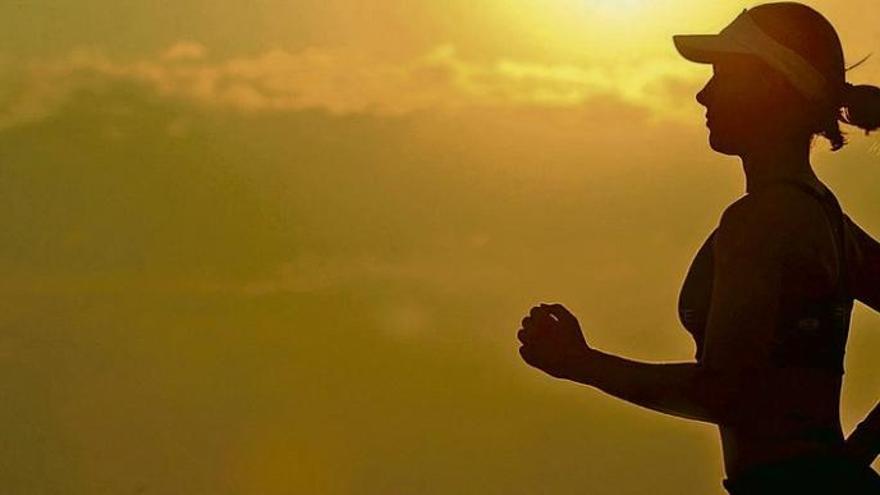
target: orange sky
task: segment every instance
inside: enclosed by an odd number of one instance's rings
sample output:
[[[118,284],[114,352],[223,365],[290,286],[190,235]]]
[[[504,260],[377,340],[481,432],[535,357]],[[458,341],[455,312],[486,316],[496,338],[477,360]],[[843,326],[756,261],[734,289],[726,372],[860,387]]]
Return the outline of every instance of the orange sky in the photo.
[[[601,349],[645,360],[686,360],[693,346],[676,319],[676,295],[690,260],[724,208],[744,191],[738,162],[709,151],[701,108],[693,98],[711,71],[675,57],[672,33],[717,31],[749,4],[741,2],[518,0],[432,4],[397,1],[249,2],[99,2],[6,3],[0,16],[0,215],[4,226],[0,248],[0,385],[7,405],[0,409],[0,482],[10,493],[401,494],[641,494],[721,493],[720,448],[713,428],[644,411],[583,387],[546,378],[520,361],[514,334],[524,313],[536,302],[562,302],[578,315],[590,343]],[[880,142],[852,130],[848,147],[834,154],[818,140],[813,164],[853,218],[869,231],[880,235]],[[848,429],[877,401],[880,377],[871,361],[880,344],[880,318],[858,307],[847,357],[844,421]],[[866,1],[810,2],[836,23],[850,62],[878,49],[880,5]],[[850,75],[851,82],[880,84],[880,65],[872,59]]]

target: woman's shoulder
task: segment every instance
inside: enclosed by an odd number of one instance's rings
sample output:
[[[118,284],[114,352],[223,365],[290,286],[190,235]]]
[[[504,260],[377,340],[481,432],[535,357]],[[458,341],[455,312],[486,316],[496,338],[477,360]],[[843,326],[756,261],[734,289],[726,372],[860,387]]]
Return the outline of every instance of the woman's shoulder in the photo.
[[[725,250],[746,251],[753,255],[770,257],[785,256],[798,252],[814,251],[821,246],[832,247],[828,244],[830,232],[824,209],[818,200],[806,193],[795,188],[783,187],[774,187],[745,195],[727,207],[722,214],[718,229],[717,249]]]
[[[825,214],[824,209],[818,198],[797,187],[769,187],[756,192],[746,194],[728,206],[722,214],[720,225],[747,227],[747,231],[760,232],[761,228],[777,229],[794,228],[800,229],[824,221]]]

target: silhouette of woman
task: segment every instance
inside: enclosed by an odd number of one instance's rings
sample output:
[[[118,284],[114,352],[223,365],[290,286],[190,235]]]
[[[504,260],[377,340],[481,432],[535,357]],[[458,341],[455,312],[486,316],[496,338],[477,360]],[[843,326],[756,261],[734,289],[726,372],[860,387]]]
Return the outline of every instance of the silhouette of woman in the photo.
[[[675,47],[688,60],[713,65],[714,75],[696,97],[706,107],[710,146],[719,153],[741,157],[746,180],[746,194],[723,211],[718,226],[699,251],[684,281],[679,302],[679,317],[696,342],[696,361],[681,363],[642,363],[601,352],[587,345],[576,318],[560,304],[542,304],[532,308],[519,330],[520,354],[527,363],[555,377],[586,384],[634,404],[681,417],[718,424],[727,476],[723,484],[730,494],[880,494],[880,476],[869,467],[880,451],[880,403],[847,439],[842,432],[839,407],[844,353],[854,299],[880,312],[880,245],[842,212],[833,193],[817,178],[810,165],[810,149],[816,134],[830,139],[834,151],[845,145],[839,121],[870,131],[880,128],[880,88],[846,83],[843,51],[834,28],[821,14],[804,5],[787,2],[766,4],[745,11],[717,35],[675,35]]]

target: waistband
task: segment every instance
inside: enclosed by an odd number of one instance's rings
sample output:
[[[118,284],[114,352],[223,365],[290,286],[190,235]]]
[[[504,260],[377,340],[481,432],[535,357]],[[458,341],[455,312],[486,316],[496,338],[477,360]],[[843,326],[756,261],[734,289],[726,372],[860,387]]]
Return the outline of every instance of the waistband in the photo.
[[[841,456],[825,455],[817,455],[809,457],[797,458],[756,467],[737,476],[723,480],[722,485],[732,495],[748,495],[768,493],[778,493],[849,494],[856,495],[880,493],[880,475],[869,466],[863,466]]]

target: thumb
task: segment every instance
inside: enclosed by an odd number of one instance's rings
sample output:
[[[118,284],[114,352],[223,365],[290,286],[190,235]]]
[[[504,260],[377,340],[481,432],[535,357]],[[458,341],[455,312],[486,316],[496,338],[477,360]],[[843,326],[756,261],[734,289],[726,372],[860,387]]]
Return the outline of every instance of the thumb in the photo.
[[[554,316],[560,321],[568,323],[577,323],[576,317],[566,308],[561,304],[551,304],[549,305],[542,305],[548,308],[548,312]]]

